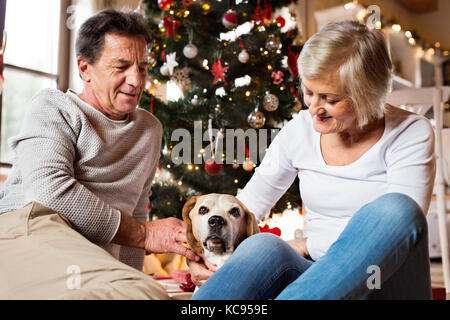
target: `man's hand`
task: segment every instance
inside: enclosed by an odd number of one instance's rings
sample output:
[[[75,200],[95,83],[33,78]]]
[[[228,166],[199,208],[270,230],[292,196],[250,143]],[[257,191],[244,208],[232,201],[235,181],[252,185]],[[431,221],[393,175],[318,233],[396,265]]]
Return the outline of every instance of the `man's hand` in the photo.
[[[203,260],[201,261],[190,261],[189,260],[188,265],[190,269],[191,277],[192,282],[198,287],[202,286],[218,268],[214,265],[207,263],[204,257],[202,256]]]
[[[201,259],[195,253],[182,245],[187,242],[186,235],[186,226],[184,221],[174,218],[170,218],[146,222],[140,221],[126,214],[122,213],[119,227],[117,232],[112,241],[112,243],[136,248],[145,249],[147,253],[176,253],[184,256],[193,261],[198,261]]]
[[[306,246],[307,238],[303,238],[299,239],[289,240],[286,242],[296,251],[301,255],[306,258],[310,258],[309,253]]]
[[[144,247],[147,253],[176,253],[184,256],[193,261],[199,261],[200,257],[196,255],[193,251],[182,245],[183,243],[187,243],[186,234],[186,225],[184,221],[174,218],[166,218],[145,223],[145,242]]]

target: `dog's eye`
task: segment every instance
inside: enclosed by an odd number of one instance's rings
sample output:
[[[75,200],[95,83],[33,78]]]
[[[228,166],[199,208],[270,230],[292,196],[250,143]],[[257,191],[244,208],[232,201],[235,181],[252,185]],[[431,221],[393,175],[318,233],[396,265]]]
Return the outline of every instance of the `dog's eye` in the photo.
[[[234,207],[236,208],[232,208],[228,213],[233,216],[235,217],[239,217],[240,216],[240,212],[238,208]]]
[[[199,214],[202,215],[203,215],[209,212],[209,209],[203,206],[199,208]]]

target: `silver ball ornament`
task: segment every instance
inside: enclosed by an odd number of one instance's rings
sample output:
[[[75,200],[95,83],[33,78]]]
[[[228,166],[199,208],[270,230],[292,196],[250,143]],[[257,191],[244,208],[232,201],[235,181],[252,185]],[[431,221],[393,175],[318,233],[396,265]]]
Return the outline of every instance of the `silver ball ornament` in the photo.
[[[238,58],[241,63],[247,63],[249,60],[249,55],[248,53],[245,49],[243,50],[239,53]]]
[[[189,59],[192,59],[196,57],[198,53],[198,49],[197,48],[194,44],[190,43],[184,47],[183,52],[184,56]]]
[[[277,36],[273,35],[269,35],[267,40],[266,43],[266,47],[269,51],[274,52],[281,49],[282,48],[282,44],[280,39]]]

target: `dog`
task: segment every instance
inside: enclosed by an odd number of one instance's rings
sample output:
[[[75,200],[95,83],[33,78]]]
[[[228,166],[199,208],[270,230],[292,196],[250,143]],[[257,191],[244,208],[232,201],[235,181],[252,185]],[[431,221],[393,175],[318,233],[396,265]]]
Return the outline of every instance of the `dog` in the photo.
[[[219,269],[231,255],[240,243],[248,237],[259,232],[259,228],[255,217],[238,199],[231,195],[223,194],[208,194],[190,198],[185,204],[182,211],[182,216],[187,226],[186,235],[189,247],[195,252],[204,256],[207,262],[216,265]]]

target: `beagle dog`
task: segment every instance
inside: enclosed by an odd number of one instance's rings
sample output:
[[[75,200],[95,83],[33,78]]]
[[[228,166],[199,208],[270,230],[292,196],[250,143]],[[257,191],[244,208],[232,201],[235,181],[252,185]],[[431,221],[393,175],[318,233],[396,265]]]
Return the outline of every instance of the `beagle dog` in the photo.
[[[255,217],[235,196],[224,194],[208,194],[190,198],[183,207],[182,216],[187,225],[186,235],[190,248],[195,252],[203,255],[208,262],[214,264],[220,268],[231,255],[238,245],[246,238],[254,234],[260,232]]]

